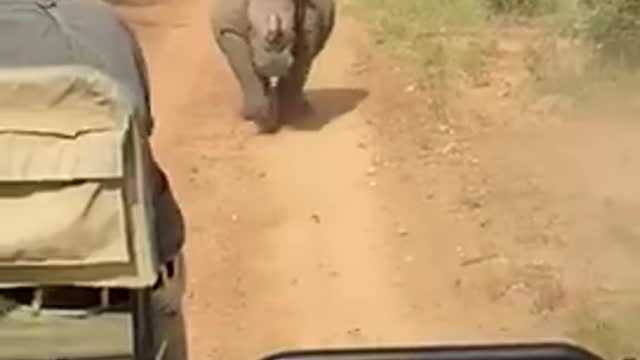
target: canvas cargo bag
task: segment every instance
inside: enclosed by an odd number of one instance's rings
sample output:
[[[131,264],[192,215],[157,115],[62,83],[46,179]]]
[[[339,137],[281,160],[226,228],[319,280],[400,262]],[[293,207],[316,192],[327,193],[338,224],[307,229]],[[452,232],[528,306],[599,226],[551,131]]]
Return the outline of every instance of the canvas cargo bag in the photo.
[[[148,187],[149,159],[145,151],[147,138],[139,120],[140,112],[117,81],[91,67],[71,65],[34,68],[0,70],[0,287],[59,285],[76,285],[134,287],[147,286],[155,282],[158,259],[153,230],[154,212]]]

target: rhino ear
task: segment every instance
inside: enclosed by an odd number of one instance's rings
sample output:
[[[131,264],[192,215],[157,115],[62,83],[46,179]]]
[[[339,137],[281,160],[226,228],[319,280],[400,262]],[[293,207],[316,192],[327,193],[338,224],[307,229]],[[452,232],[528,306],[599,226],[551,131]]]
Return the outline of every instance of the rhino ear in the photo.
[[[282,25],[282,19],[277,13],[273,13],[268,16],[267,21],[267,26],[266,39],[269,43],[273,43],[277,41],[281,36],[283,32]]]

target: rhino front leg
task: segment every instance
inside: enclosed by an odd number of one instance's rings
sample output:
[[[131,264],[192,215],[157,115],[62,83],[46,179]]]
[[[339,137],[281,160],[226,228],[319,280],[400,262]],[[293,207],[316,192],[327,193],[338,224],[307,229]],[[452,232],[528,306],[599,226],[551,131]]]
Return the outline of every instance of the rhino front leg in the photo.
[[[310,103],[304,93],[304,87],[308,78],[312,63],[312,59],[305,57],[296,58],[292,67],[287,75],[281,79],[278,85],[278,94],[281,110],[286,117],[302,117],[307,116],[313,113],[313,109]]]
[[[261,132],[271,132],[276,130],[278,126],[278,119],[274,116],[272,106],[267,93],[266,84],[266,80],[256,73],[251,58],[251,54],[249,46],[242,37],[230,31],[216,32],[215,37],[219,47],[225,55],[227,62],[240,86],[243,96],[243,106],[242,115],[245,119],[255,121]]]
[[[291,116],[305,116],[313,113],[313,108],[304,94],[304,88],[315,59],[324,49],[328,40],[332,34],[335,20],[335,0],[312,0],[305,5],[303,22],[298,34],[295,49],[295,61],[288,75],[282,79],[279,91],[283,110]]]

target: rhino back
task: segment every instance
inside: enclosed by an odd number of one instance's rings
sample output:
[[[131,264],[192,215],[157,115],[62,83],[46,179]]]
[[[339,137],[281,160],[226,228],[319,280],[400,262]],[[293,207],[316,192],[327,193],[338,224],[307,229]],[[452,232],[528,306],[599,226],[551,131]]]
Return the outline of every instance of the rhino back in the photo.
[[[298,36],[302,36],[303,46],[308,52],[307,56],[315,57],[323,50],[334,28],[335,16],[335,0],[301,0],[301,5],[304,6],[304,16],[302,24],[302,33]]]
[[[335,20],[336,12],[335,0],[303,0],[307,3],[307,7],[311,8],[317,12],[318,20],[318,25],[321,29],[320,28],[321,32],[330,33],[333,28]]]

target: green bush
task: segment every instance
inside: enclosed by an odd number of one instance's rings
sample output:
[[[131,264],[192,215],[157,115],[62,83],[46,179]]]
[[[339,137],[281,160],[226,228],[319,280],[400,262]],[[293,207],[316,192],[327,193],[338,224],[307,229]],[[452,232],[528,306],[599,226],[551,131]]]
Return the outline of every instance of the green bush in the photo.
[[[527,16],[529,17],[549,14],[557,10],[561,4],[559,3],[564,0],[486,0],[486,5],[491,12],[497,15],[510,15]]]
[[[583,0],[583,4],[587,14],[582,23],[582,30],[584,37],[593,43],[598,53],[610,60],[615,60],[626,66],[640,66],[640,0],[602,0],[598,1],[588,0]]]
[[[543,17],[536,24],[544,26],[561,37],[570,34],[583,40],[583,43],[592,47],[595,58],[607,64],[640,67],[640,0],[354,0],[365,13],[374,15],[377,39],[380,42],[397,44],[399,48],[419,53],[429,52],[433,44],[443,38],[433,35],[443,29],[455,33],[455,29],[468,29],[480,28],[503,16],[530,17]]]

